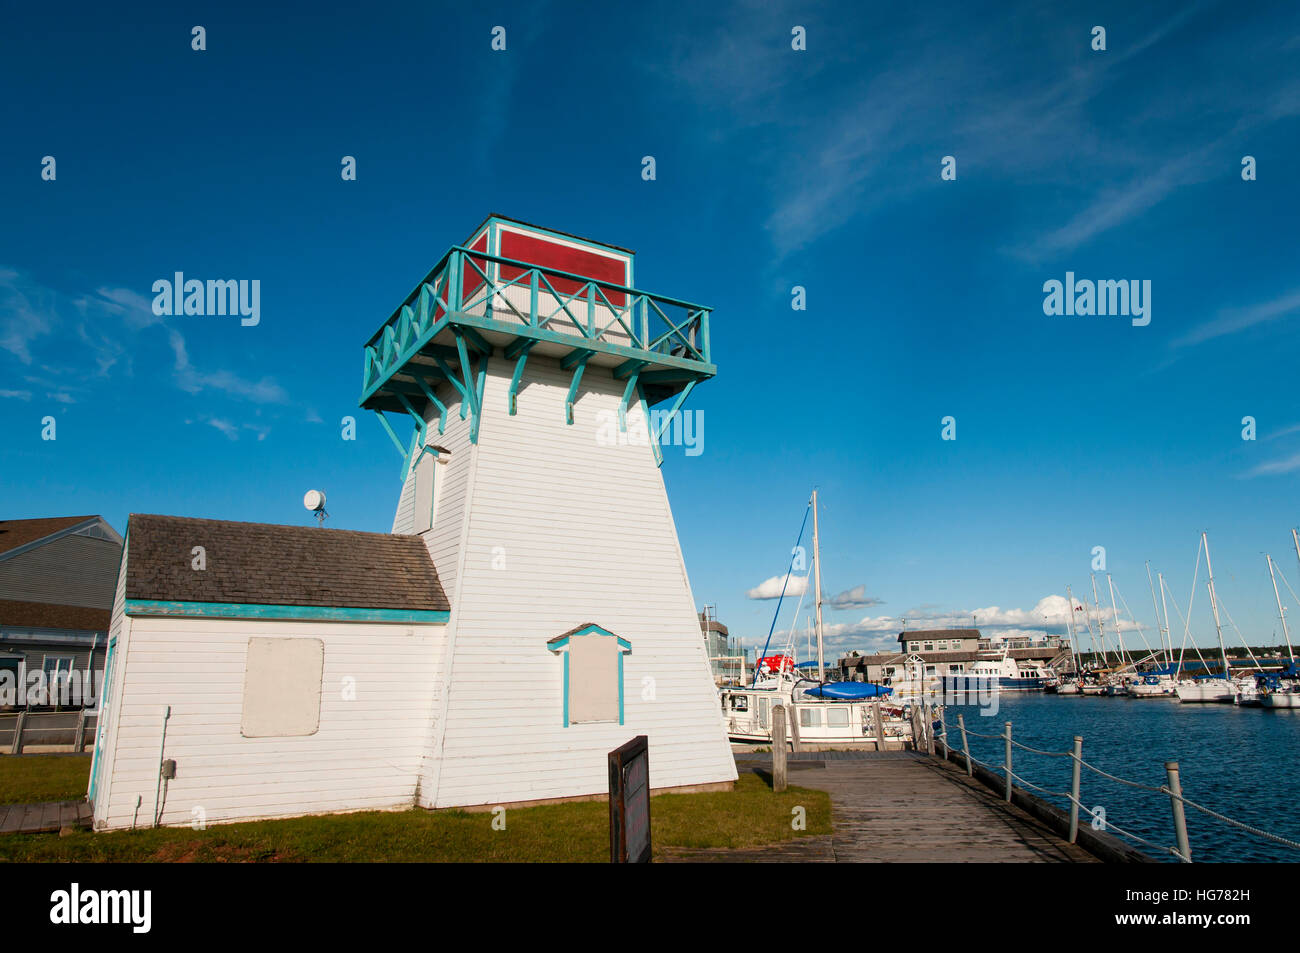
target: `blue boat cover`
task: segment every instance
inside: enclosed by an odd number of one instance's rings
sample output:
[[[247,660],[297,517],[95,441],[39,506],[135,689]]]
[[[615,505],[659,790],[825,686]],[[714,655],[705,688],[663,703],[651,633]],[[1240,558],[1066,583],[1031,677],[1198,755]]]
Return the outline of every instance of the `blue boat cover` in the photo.
[[[892,688],[868,682],[833,682],[815,686],[804,690],[804,694],[813,697],[841,700],[852,700],[881,697],[887,696],[892,693]]]

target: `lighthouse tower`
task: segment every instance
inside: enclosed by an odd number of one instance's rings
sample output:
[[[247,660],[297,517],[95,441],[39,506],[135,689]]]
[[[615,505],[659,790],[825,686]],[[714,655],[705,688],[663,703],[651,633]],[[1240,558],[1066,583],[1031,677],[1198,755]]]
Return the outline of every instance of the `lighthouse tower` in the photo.
[[[633,252],[495,215],[442,257],[365,345],[361,407],[374,411],[402,455],[402,488],[392,532],[422,537],[450,603],[450,618],[440,638],[416,800],[427,807],[518,804],[592,795],[608,790],[606,753],[640,733],[648,736],[653,790],[728,787],[736,776],[662,475],[660,445],[694,386],[717,373],[710,354],[708,308],[635,289]],[[413,424],[409,441],[398,435]]]

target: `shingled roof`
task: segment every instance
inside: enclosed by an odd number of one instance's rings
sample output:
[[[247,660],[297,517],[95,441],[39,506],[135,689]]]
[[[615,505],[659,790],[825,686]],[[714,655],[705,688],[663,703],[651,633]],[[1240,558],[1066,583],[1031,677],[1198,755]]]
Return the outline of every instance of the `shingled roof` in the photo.
[[[0,520],[0,553],[4,553],[39,540],[75,525],[97,519],[93,516],[77,516],[6,520]]]
[[[218,603],[446,611],[451,608],[426,548],[419,537],[307,527],[139,514],[129,516],[126,597],[130,599]],[[194,547],[204,547],[206,567],[202,572],[192,568]]]
[[[0,600],[0,627],[44,628],[104,632],[108,631],[111,615],[110,610],[97,608],[12,600]]]

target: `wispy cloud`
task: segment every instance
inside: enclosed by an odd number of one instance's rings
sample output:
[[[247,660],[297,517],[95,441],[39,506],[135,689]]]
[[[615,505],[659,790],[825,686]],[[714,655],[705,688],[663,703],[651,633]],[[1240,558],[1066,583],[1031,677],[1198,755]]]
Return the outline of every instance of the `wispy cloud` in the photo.
[[[1221,56],[1224,41],[1261,60],[1282,55],[1258,22],[1234,22],[1230,33],[1193,29],[1217,3],[1196,3],[1162,16],[1141,10],[1110,25],[1107,51],[1092,52],[1087,27],[1063,27],[1061,18],[1022,3],[996,19],[977,9],[943,11],[943,24],[898,15],[881,30],[825,40],[837,27],[801,7],[735,3],[723,26],[686,31],[661,68],[683,94],[683,108],[698,110],[718,138],[750,140],[749,153],[772,185],[763,219],[779,259],[805,248],[848,223],[940,188],[939,159],[948,153],[957,157],[960,182],[975,174],[982,185],[1061,185],[1050,215],[983,222],[983,227],[1006,229],[1003,251],[1021,259],[1039,259],[1072,251],[1143,215],[1181,189],[1232,174],[1223,161],[1224,146],[1300,109],[1300,83],[1289,80],[1264,95],[1247,78],[1198,94],[1186,65]],[[809,23],[809,53],[791,52],[788,33],[790,23]],[[1189,125],[1186,96],[1202,95],[1194,110],[1209,121]],[[1015,42],[1009,42],[1007,19],[1015,21]]]
[[[1259,464],[1244,475],[1247,477],[1272,476],[1285,474],[1300,471],[1300,452],[1290,456]]]
[[[215,391],[235,399],[258,404],[289,404],[289,393],[272,377],[249,378],[230,369],[204,370],[191,364],[184,335],[153,312],[150,298],[130,288],[104,286],[86,294],[66,295],[44,286],[14,268],[0,267],[0,350],[7,351],[22,364],[35,365],[34,348],[57,334],[62,344],[56,360],[74,365],[50,376],[87,381],[86,363],[94,364],[96,378],[107,378],[117,371],[131,372],[132,356],[143,346],[140,334],[154,328],[163,329],[173,354],[174,384],[189,395]],[[72,403],[71,391],[86,391],[85,384],[74,386],[50,382],[48,398],[64,403]],[[81,343],[81,352],[66,348],[69,342]]]
[[[1186,347],[1224,336],[1234,334],[1268,323],[1300,314],[1300,288],[1276,298],[1245,308],[1223,310],[1213,319],[1195,327],[1186,334],[1172,341],[1172,347]]]

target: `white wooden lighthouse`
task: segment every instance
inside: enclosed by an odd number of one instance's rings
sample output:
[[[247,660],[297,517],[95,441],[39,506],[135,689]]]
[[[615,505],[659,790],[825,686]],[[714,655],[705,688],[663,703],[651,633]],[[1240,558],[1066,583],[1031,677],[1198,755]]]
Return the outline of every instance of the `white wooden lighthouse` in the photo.
[[[662,475],[659,442],[696,383],[712,377],[707,308],[635,289],[633,252],[494,215],[443,257],[366,345],[361,406],[376,411],[403,456],[404,482],[392,531],[422,536],[450,601],[450,620],[432,696],[428,741],[419,778],[418,804],[436,807],[526,802],[595,794],[607,789],[605,753],[639,733],[649,736],[652,788],[665,790],[729,784],[736,778]],[[415,424],[410,442],[400,440],[384,414],[399,414]]]
[[[453,247],[366,344],[361,406],[376,411],[403,455],[403,485],[392,534],[135,514],[129,523],[108,639],[107,681],[89,789],[97,829],[221,822],[331,811],[508,805],[598,795],[607,791],[607,753],[638,735],[648,735],[652,790],[730,787],[736,775],[659,464],[659,439],[695,384],[712,376],[706,308],[634,290],[632,253],[493,215],[461,246]],[[400,441],[387,415],[400,414],[415,432]]]

